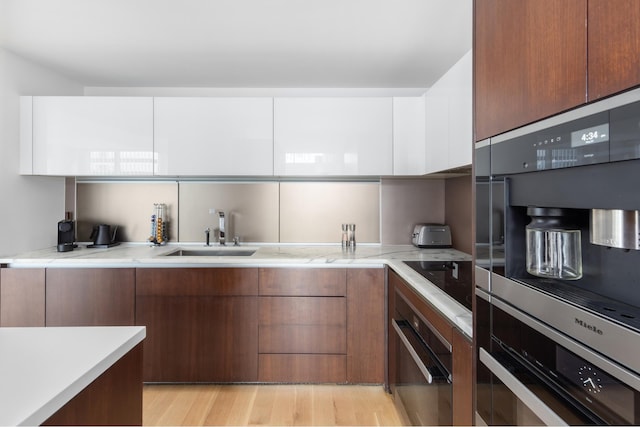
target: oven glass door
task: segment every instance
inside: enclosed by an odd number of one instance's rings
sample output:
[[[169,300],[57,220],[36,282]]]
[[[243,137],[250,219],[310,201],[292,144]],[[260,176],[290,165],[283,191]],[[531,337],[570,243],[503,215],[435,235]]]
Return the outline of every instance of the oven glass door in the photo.
[[[394,389],[396,404],[402,415],[411,425],[452,425],[452,387],[447,375],[435,360],[428,348],[407,322],[393,320],[393,327],[397,335],[396,344],[396,383]]]
[[[492,401],[491,420],[484,420],[494,425],[572,425],[599,424],[598,420],[590,418],[573,407],[572,404],[551,388],[528,368],[504,352],[496,352],[489,354],[485,349],[480,349],[480,363],[492,373]]]

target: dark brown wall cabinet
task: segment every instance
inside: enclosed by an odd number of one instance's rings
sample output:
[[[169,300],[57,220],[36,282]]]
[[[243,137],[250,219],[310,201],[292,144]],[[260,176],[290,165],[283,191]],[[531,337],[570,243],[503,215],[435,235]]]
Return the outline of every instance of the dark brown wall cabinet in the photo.
[[[257,318],[258,270],[253,268],[179,268],[175,269],[138,269],[136,273],[136,324],[147,327],[144,357],[144,382],[253,382],[258,380],[258,325]]]
[[[471,341],[433,307],[420,296],[393,270],[389,270],[388,276],[389,296],[388,318],[389,324],[395,309],[395,296],[396,290],[419,311],[418,312],[452,345],[452,352],[453,370],[452,374],[453,396],[453,425],[473,425],[473,373],[472,346]],[[388,362],[389,376],[389,382],[394,383],[396,379],[396,357],[395,353],[396,343],[396,335],[390,333],[388,346],[389,356]]]
[[[640,18],[640,3],[636,0],[588,0],[588,100],[592,101],[622,91],[640,84]]]
[[[116,268],[112,269],[104,268],[56,268],[46,270],[46,326],[134,326],[135,288],[135,270],[127,268]]]
[[[475,33],[474,40],[475,62],[475,139],[481,140],[582,104],[586,101],[587,44],[585,23],[587,11],[586,0],[475,0]]]
[[[634,0],[475,0],[474,70],[475,104],[475,139],[478,141],[624,90],[640,85],[640,29],[637,24],[640,17],[640,3]]]

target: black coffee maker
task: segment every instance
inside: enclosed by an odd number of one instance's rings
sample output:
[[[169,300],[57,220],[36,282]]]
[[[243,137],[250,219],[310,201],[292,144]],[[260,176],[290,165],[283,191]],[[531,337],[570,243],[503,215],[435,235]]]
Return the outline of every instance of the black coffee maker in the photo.
[[[58,222],[58,239],[57,252],[64,252],[71,251],[78,246],[75,243],[75,225],[74,221],[66,219]]]

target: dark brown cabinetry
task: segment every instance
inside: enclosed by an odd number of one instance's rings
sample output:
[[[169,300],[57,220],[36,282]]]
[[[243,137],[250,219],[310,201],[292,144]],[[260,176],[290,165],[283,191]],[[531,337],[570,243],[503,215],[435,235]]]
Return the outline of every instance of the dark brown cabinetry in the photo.
[[[453,329],[453,379],[453,425],[464,426],[473,425],[473,351],[471,341],[463,334],[456,329]]]
[[[474,40],[475,62],[474,72],[475,102],[475,140],[481,140],[574,107],[586,102],[587,40],[585,24],[587,17],[587,0],[475,0],[475,33]]]
[[[451,344],[452,371],[451,375],[452,385],[451,402],[454,425],[473,425],[473,373],[472,346],[471,341],[433,307],[420,296],[393,270],[389,270],[388,277],[389,294],[388,303],[389,316],[388,318],[390,331],[392,331],[391,320],[395,311],[396,299],[401,298],[413,307],[429,324],[435,328],[441,337]],[[389,383],[394,385],[397,381],[396,362],[397,335],[389,332],[388,354]]]
[[[123,326],[134,325],[135,289],[135,270],[127,268],[102,269],[84,268],[58,268],[54,269],[46,269],[46,326]]]
[[[640,3],[636,0],[588,0],[588,100],[593,101],[640,84],[640,18]]]
[[[250,268],[178,268],[174,269],[138,269],[136,273],[136,324],[147,327],[144,357],[144,382],[257,382],[258,360],[258,329],[257,316],[258,270]]]
[[[45,269],[14,269],[2,268],[0,272],[0,327],[40,327],[45,326]]]
[[[346,350],[347,345],[346,330],[346,269],[292,269],[264,268],[260,270],[259,303],[259,382],[335,382],[340,383],[346,381]]]
[[[385,286],[383,269],[334,269],[316,268],[290,269],[267,268],[260,270],[259,335],[259,381],[358,383],[384,383],[384,343],[384,316]]]
[[[384,382],[385,365],[385,269],[347,269],[347,381],[354,384],[363,383],[380,384]]]
[[[475,140],[478,141],[624,90],[640,85],[640,29],[637,24],[640,17],[640,4],[634,0],[521,0],[516,2],[508,0],[475,0],[474,66],[475,110]]]

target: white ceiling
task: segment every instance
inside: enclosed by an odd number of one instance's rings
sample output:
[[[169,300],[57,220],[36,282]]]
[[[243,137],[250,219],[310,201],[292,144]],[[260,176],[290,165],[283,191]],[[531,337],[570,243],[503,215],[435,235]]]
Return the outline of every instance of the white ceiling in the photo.
[[[87,86],[165,87],[356,88],[427,88],[471,48],[472,0],[0,0],[0,45],[10,51],[62,73]]]

